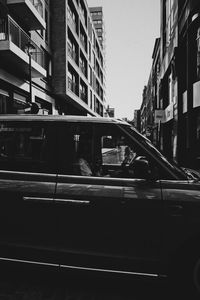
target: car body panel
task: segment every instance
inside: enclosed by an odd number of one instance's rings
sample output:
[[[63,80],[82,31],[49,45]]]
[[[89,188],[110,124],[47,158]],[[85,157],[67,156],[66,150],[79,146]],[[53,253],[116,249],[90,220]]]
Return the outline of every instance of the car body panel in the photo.
[[[180,251],[181,247],[191,240],[195,239],[199,239],[199,243],[200,241],[200,183],[192,181],[188,182],[180,181],[170,181],[162,180],[161,183],[162,192],[165,210],[165,215],[164,242],[164,246],[166,250],[166,255],[172,255],[178,251]]]
[[[55,156],[51,156],[51,161],[54,166],[54,171],[47,172],[41,169],[40,173],[16,170],[6,170],[6,160],[2,171],[0,167],[0,260],[20,261],[44,265],[48,264],[69,268],[132,273],[143,274],[163,274],[168,270],[161,267],[168,262],[171,255],[177,251],[186,243],[194,237],[199,237],[200,183],[196,180],[191,180],[183,170],[165,158],[150,142],[127,123],[122,121],[108,118],[100,118],[76,116],[69,116],[1,115],[0,121],[28,124],[45,123],[51,124],[54,131]],[[73,125],[80,125],[111,124],[119,129],[133,141],[143,148],[152,159],[163,176],[146,179],[126,178],[92,177],[67,175],[62,170],[63,161],[57,148],[62,147],[63,129],[67,123]],[[71,160],[70,156],[66,158],[67,163]],[[163,174],[167,174],[169,178],[165,179]]]
[[[102,265],[106,268],[137,271],[139,270],[138,261],[140,261],[140,269],[145,260],[148,269],[151,264],[156,266],[156,262],[160,258],[162,234],[162,226],[156,226],[161,225],[163,212],[160,186],[159,182],[151,184],[141,180],[102,178],[95,178],[59,175],[58,180],[55,200],[57,204],[59,218],[60,242],[61,257],[62,263],[69,263],[68,257],[70,253],[75,253],[84,257],[91,255],[92,259],[87,261],[83,258],[82,262],[83,266],[89,265],[92,267],[100,268]],[[76,264],[80,260],[74,258]],[[122,266],[123,260],[127,265]],[[113,260],[115,260],[115,264],[113,266]],[[143,271],[146,271],[143,266]]]
[[[4,171],[0,171],[0,234],[1,238],[0,243],[0,256],[21,259],[35,259],[47,261],[55,260],[56,240],[56,223],[54,205],[53,201],[54,197],[56,181],[56,174],[43,174],[22,172]]]

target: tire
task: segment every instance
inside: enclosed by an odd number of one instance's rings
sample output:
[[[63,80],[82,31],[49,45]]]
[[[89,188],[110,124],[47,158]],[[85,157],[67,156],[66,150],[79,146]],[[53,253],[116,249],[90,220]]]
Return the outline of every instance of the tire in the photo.
[[[186,251],[180,256],[176,255],[176,259],[173,259],[169,278],[170,280],[170,286],[171,294],[175,295],[176,299],[189,299],[193,300],[200,299],[200,250],[197,251],[198,247],[195,251]]]
[[[198,257],[197,255],[196,258],[193,264],[192,269],[192,280],[193,288],[198,296],[200,300],[200,252]]]

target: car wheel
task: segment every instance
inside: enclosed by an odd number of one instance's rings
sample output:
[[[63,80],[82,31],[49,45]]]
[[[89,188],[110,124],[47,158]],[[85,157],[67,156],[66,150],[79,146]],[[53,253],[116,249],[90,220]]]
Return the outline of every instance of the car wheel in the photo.
[[[170,278],[171,286],[173,294],[175,292],[177,297],[178,296],[185,297],[185,299],[194,299],[192,300],[200,299],[200,252],[187,251],[182,255],[177,258],[179,259],[173,260],[173,267],[171,271]]]
[[[193,284],[196,291],[199,296],[200,299],[200,257],[197,257],[193,266]],[[199,254],[200,256],[200,253]]]

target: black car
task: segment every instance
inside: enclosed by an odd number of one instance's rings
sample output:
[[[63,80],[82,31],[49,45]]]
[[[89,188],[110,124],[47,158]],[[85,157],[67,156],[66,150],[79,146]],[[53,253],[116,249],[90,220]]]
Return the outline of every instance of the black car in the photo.
[[[128,123],[113,119],[75,116],[1,115],[0,121],[0,262],[15,262],[54,267],[58,269],[76,269],[100,272],[134,275],[141,277],[159,278],[172,277],[182,283],[182,288],[192,289],[197,293],[200,289],[200,183],[198,177],[170,162],[144,137]]]

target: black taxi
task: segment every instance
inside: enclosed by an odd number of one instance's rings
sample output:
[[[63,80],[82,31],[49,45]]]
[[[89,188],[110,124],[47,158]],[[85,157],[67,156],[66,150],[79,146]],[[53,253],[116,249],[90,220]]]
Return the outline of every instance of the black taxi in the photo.
[[[130,124],[116,119],[74,116],[0,115],[0,261],[40,265],[44,267],[50,266],[56,269],[69,269],[132,275],[139,277],[164,278],[170,275],[180,281],[182,288],[187,286],[198,294],[200,290],[200,184],[198,176],[168,160],[143,136]]]

